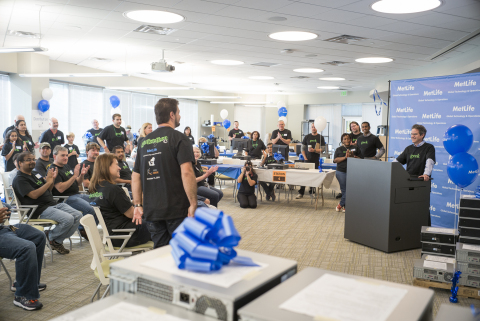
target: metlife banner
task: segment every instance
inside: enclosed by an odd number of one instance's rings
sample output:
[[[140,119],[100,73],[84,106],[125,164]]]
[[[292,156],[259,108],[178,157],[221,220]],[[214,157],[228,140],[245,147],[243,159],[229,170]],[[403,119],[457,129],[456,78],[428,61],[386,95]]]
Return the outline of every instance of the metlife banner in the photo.
[[[458,210],[460,189],[455,196],[456,185],[448,179],[447,164],[450,156],[443,147],[443,137],[446,130],[451,126],[457,124],[462,124],[470,128],[474,135],[474,142],[469,152],[480,163],[480,73],[467,74],[428,78],[392,81],[391,86],[388,156],[393,157],[400,155],[407,146],[411,144],[410,131],[413,124],[422,124],[427,128],[426,141],[434,145],[436,150],[436,162],[432,175],[434,179],[432,183],[430,212],[433,226],[453,228]],[[475,182],[464,189],[462,193],[472,194],[480,181],[478,177]]]

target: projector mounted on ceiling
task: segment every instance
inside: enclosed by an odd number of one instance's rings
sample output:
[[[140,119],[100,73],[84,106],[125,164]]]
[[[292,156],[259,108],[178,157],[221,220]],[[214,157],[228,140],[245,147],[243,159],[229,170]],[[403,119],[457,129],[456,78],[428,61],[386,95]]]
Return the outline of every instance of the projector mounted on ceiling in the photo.
[[[167,63],[165,59],[164,58],[164,50],[162,50],[162,58],[157,62],[152,62],[151,64],[151,68],[153,72],[171,72],[175,70],[175,66],[169,65]]]

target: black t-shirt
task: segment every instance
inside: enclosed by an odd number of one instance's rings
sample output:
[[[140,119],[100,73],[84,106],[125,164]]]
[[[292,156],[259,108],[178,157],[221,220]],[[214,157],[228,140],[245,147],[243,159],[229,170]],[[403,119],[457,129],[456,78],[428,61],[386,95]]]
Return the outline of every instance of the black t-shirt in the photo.
[[[263,154],[262,151],[267,149],[265,145],[261,139],[257,139],[256,141],[251,140],[251,145],[252,147],[248,151],[248,155],[252,157],[260,159],[261,158]]]
[[[157,221],[174,219],[187,217],[188,211],[190,204],[182,183],[181,170],[180,165],[189,162],[193,164],[195,160],[191,143],[184,134],[170,127],[160,127],[155,130],[146,137],[138,148],[137,153],[134,170],[133,171],[140,174],[144,197],[144,217],[146,221]]]
[[[191,135],[187,136],[187,138],[191,141],[192,145],[195,145],[195,140],[193,136]]]
[[[113,125],[106,126],[98,136],[100,138],[104,141],[107,147],[110,151],[116,146],[124,146],[124,142],[129,140],[126,134],[126,130],[122,127],[117,128],[112,124]]]
[[[357,141],[358,137],[363,136],[363,134],[364,133],[360,132],[357,134],[350,133],[351,141],[351,143],[355,143]]]
[[[5,139],[7,133],[12,130],[16,128],[15,127],[14,125],[7,127],[4,132],[3,135],[3,139]]]
[[[48,142],[49,143],[51,148],[51,152],[50,157],[53,157],[53,151],[56,146],[65,144],[64,136],[63,132],[59,130],[54,134],[51,129],[48,129],[42,133],[39,140],[40,143],[44,142]]]
[[[69,144],[65,144],[64,147],[68,149],[68,153],[70,154],[71,152],[75,150],[77,153],[77,155],[72,155],[68,157],[68,163],[67,163],[71,169],[74,169],[77,164],[78,164],[78,160],[77,158],[80,154],[80,152],[78,146],[74,144],[70,145]]]
[[[377,149],[384,147],[380,140],[376,135],[370,134],[370,135],[366,137],[362,135],[357,138],[357,146],[360,150],[362,159],[363,158],[370,157],[374,157],[377,153]]]
[[[53,199],[52,192],[48,189],[39,197],[37,199],[33,199],[27,196],[30,192],[35,190],[43,186],[46,182],[43,176],[41,176],[37,171],[32,171],[31,175],[26,174],[20,171],[18,171],[16,176],[13,181],[12,185],[16,196],[18,197],[21,204],[24,205],[38,205],[38,207],[34,213],[32,217],[34,219],[38,218],[44,211],[47,207],[54,206],[58,203]]]
[[[54,185],[58,183],[62,183],[68,181],[74,175],[74,171],[68,164],[63,166],[64,167],[60,167],[54,164],[53,163],[51,168],[56,167],[58,171],[58,174],[55,180]],[[55,186],[54,187],[52,191],[53,195],[56,196],[71,196],[79,193],[79,189],[78,184],[76,180],[74,180],[71,186],[68,188],[62,193],[61,193],[57,190]]]
[[[92,137],[87,140],[87,143],[92,142],[99,144],[98,143],[97,138],[103,130],[104,129],[100,128],[97,130],[93,128],[90,129],[86,131],[89,132],[92,134]]]
[[[284,131],[280,131],[277,129],[272,132],[271,139],[273,140],[277,138],[279,131],[280,133],[282,138],[286,140],[288,139],[292,139],[292,135],[290,130],[286,129],[282,130]],[[274,144],[277,145],[289,145],[280,140],[279,138],[278,141]]]
[[[340,157],[345,157],[347,149],[353,152],[354,156],[359,156],[359,151],[358,147],[354,145],[351,145],[347,148],[344,146],[339,147],[335,150],[334,159]],[[336,170],[342,172],[347,172],[347,160],[337,163],[337,167]]]
[[[276,161],[272,155],[268,155],[266,158],[265,163],[264,161],[264,165],[267,165],[272,163],[276,163]]]
[[[404,164],[408,164],[406,169],[409,174],[413,176],[419,176],[424,174],[427,159],[431,159],[436,163],[435,154],[435,147],[431,144],[425,142],[422,146],[416,148],[413,144],[405,148],[402,154],[397,157],[397,161],[404,165]]]
[[[240,193],[249,195],[250,194],[255,194],[255,185],[252,186],[248,183],[247,174],[245,171],[244,176],[242,182],[240,183],[239,192]],[[257,183],[257,178],[258,178],[257,174],[254,173],[249,177]]]
[[[27,148],[30,152],[34,152],[35,146],[35,145],[31,136],[23,135],[21,135],[18,131],[17,133],[18,137],[22,142],[22,146],[24,141],[25,142],[28,144],[26,144]]]
[[[131,200],[129,198],[121,187],[106,181],[102,181],[101,183],[95,186],[96,192],[89,195],[90,205],[99,207],[105,222],[108,231],[110,235],[123,235],[126,233],[112,232],[113,229],[117,229],[136,228],[137,226],[132,221],[132,219],[124,215],[132,206]],[[115,246],[121,246],[124,240],[118,239],[119,240],[112,239],[112,244]],[[137,232],[134,232],[130,239],[130,241],[137,238]]]
[[[5,171],[7,172],[11,171],[16,168],[14,164],[13,159],[14,155],[23,152],[23,142],[17,139],[18,140],[14,143],[9,142],[5,143],[2,149],[1,155],[5,157],[4,159],[5,165]],[[13,148],[15,150],[8,161],[5,156],[9,154]]]
[[[40,174],[41,174],[41,176],[45,177],[47,173],[47,171],[53,163],[54,162],[53,158],[49,158],[48,162],[40,158],[39,157],[36,161],[36,164],[34,170]]]
[[[204,172],[202,167],[201,164],[198,163],[193,165],[194,171],[197,178],[202,176],[203,174],[204,176]],[[197,187],[205,186],[206,185],[206,181],[205,179],[198,182],[197,183]]]
[[[242,138],[244,136],[244,132],[240,129],[231,129],[229,132],[228,136],[234,138]]]
[[[85,169],[87,166],[90,166],[89,170],[87,172],[84,176],[84,179],[90,180],[93,175],[94,166],[94,162],[91,162],[86,159],[80,164],[82,169],[84,165]]]
[[[309,134],[304,137],[304,139],[301,145],[305,145],[307,148],[305,152],[307,157],[307,160],[313,162],[318,162],[320,155],[320,154],[315,152],[311,153],[308,150],[309,146],[315,149],[317,142],[324,151],[325,147],[325,141],[323,136],[319,134],[315,135]]]
[[[127,163],[124,161],[118,161],[118,165],[120,168],[120,179],[127,180],[131,180],[132,172],[129,167]]]

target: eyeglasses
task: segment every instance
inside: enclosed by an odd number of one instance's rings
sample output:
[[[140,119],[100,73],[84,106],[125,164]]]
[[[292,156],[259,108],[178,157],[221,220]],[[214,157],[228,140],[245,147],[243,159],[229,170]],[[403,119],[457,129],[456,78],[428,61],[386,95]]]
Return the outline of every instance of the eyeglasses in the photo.
[[[24,162],[35,162],[35,159],[33,158],[27,158],[29,159],[24,159]]]

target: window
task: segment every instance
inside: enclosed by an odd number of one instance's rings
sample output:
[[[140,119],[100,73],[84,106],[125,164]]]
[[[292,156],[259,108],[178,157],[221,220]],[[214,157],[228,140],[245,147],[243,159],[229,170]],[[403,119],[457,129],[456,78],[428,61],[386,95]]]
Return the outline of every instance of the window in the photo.
[[[260,138],[265,137],[265,122],[263,121],[264,117],[264,107],[253,107],[235,106],[234,111],[234,120],[232,121],[231,128],[235,127],[234,126],[233,121],[239,121],[239,127],[244,133],[256,131],[260,132]]]
[[[10,109],[11,111],[11,107],[10,92],[11,94],[9,76],[0,74],[0,112],[2,116],[0,122],[1,128],[5,129],[6,127],[10,126],[13,120],[12,119]]]
[[[57,118],[59,125],[59,129],[66,135],[69,131],[69,113],[70,109],[69,104],[69,85],[64,83],[58,83],[50,82],[49,87],[53,91],[53,95],[49,103],[50,103],[49,116]],[[81,148],[83,146],[83,142],[81,145],[76,144]],[[77,132],[76,135],[80,135]],[[48,128],[48,123],[46,127]]]
[[[179,105],[181,118],[180,123],[181,125],[176,129],[183,133],[186,126],[190,126],[192,135],[195,137],[197,144],[198,142],[198,137],[197,136],[199,132],[198,129],[198,102],[195,100],[189,100],[179,99]]]
[[[103,90],[100,88],[85,86],[73,85],[69,85],[69,116],[70,114],[69,121],[68,131],[64,131],[65,137],[68,132],[73,132],[75,135],[74,143],[82,150],[85,145],[82,137],[86,131],[92,127],[92,120],[97,119],[102,124],[104,124],[102,112],[103,102]],[[62,126],[58,127],[63,131]]]

